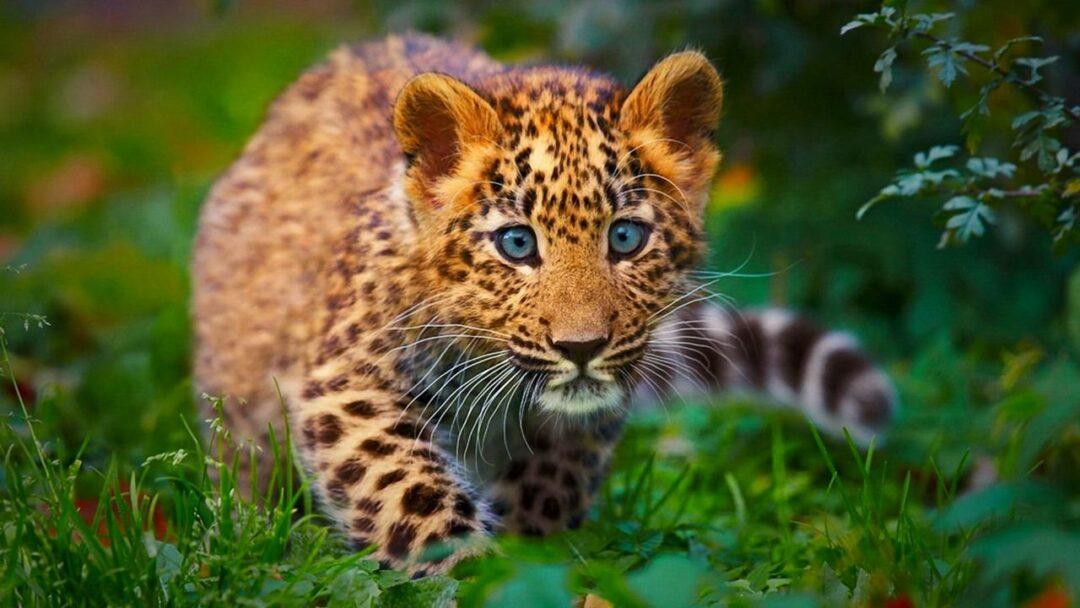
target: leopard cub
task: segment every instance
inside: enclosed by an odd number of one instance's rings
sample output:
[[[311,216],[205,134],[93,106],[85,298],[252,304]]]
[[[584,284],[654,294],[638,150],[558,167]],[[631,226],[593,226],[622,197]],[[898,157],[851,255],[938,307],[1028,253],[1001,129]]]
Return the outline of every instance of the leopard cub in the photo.
[[[702,214],[709,183],[720,157],[712,136],[723,102],[721,77],[700,52],[681,52],[663,59],[632,88],[579,67],[505,67],[476,51],[425,36],[395,37],[341,49],[302,75],[270,108],[264,123],[213,189],[202,210],[193,263],[197,390],[244,400],[224,412],[232,434],[265,444],[269,428],[283,429],[275,383],[280,384],[292,429],[298,429],[298,461],[312,474],[322,506],[356,548],[375,545],[378,558],[419,575],[444,570],[475,549],[471,543],[501,529],[541,535],[580,525],[604,471],[625,414],[634,403],[662,398],[670,390],[757,390],[801,409],[826,429],[845,427],[864,441],[887,422],[896,402],[890,383],[853,341],[780,310],[736,312],[722,306],[707,276],[693,271],[703,253]]]

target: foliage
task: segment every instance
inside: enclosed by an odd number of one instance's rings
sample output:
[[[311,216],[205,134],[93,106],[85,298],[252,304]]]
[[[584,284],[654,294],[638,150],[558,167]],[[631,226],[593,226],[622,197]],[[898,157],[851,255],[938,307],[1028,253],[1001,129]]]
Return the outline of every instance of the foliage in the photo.
[[[498,606],[512,598],[520,606],[567,606],[574,595],[595,594],[621,606],[744,606],[801,592],[806,605],[878,605],[890,598],[909,598],[919,606],[1010,605],[1057,579],[1075,590],[1080,581],[1072,556],[1080,535],[1076,497],[1061,493],[1080,466],[1080,440],[1064,423],[1080,416],[1080,399],[1054,400],[1080,377],[1074,365],[1063,364],[1041,379],[1025,371],[971,432],[989,438],[974,457],[997,467],[1004,479],[972,492],[964,488],[972,466],[971,443],[956,437],[950,446],[938,434],[926,438],[923,418],[937,413],[916,411],[901,428],[890,452],[858,450],[850,440],[826,441],[789,413],[761,411],[736,402],[723,409],[707,403],[685,403],[675,412],[654,411],[637,416],[617,454],[614,474],[604,486],[595,512],[583,529],[540,541],[503,537],[492,555],[461,564],[453,575],[416,582],[347,550],[314,511],[306,479],[293,479],[287,435],[278,448],[269,492],[246,501],[236,495],[236,461],[221,462],[224,446],[232,440],[215,420],[208,452],[190,427],[188,447],[155,455],[124,475],[115,460],[103,469],[86,468],[79,454],[63,462],[37,434],[39,426],[24,401],[2,430],[6,450],[1,503],[0,593],[21,605],[147,605],[204,604],[372,606],[446,606],[460,585],[461,606]],[[918,372],[906,386],[917,404],[939,388],[918,389]],[[7,375],[12,370],[4,339],[0,337],[0,354]]]
[[[915,169],[903,171],[859,210],[859,217],[880,201],[900,197],[944,196],[949,198],[942,208],[946,220],[939,246],[962,244],[985,233],[987,226],[997,223],[994,208],[1010,200],[1049,229],[1057,246],[1062,249],[1077,242],[1077,216],[1080,211],[1080,152],[1072,151],[1061,142],[1059,134],[1080,122],[1080,106],[1070,106],[1064,97],[1048,93],[1038,85],[1045,79],[1041,69],[1057,62],[1061,57],[1015,57],[1016,48],[1044,41],[1036,35],[1011,38],[990,53],[992,47],[952,37],[944,38],[935,33],[943,24],[955,18],[953,13],[908,13],[906,2],[897,7],[886,4],[877,12],[861,14],[840,29],[841,35],[866,25],[887,31],[889,45],[874,64],[874,71],[880,74],[880,88],[883,93],[892,82],[898,47],[926,43],[921,54],[942,85],[949,89],[961,76],[977,85],[968,68],[973,65],[985,71],[988,78],[979,86],[975,102],[960,114],[966,134],[966,148],[973,155],[983,142],[983,119],[991,115],[990,96],[1003,86],[1017,87],[1034,98],[1035,108],[1012,117],[1013,148],[1018,150],[1019,161],[1034,164],[1033,172],[1039,183],[1016,185],[1017,165],[991,157],[969,157],[960,168],[930,170],[935,161],[952,158],[960,148],[952,145],[936,146],[915,156]]]
[[[249,501],[238,498],[236,485],[239,457],[222,462],[222,448],[231,440],[215,419],[211,454],[206,453],[199,438],[188,428],[191,449],[156,454],[125,476],[113,461],[105,470],[86,469],[78,455],[69,463],[58,461],[36,434],[35,424],[20,397],[21,414],[0,428],[5,449],[0,508],[3,541],[0,545],[0,598],[19,606],[101,605],[105,606],[230,605],[307,606],[317,602],[332,606],[449,606],[458,583],[442,576],[416,582],[399,572],[379,571],[377,563],[361,554],[351,554],[313,512],[307,486],[296,482],[287,459],[276,458],[271,480],[277,490]],[[101,489],[95,497],[80,497],[79,484],[88,480]],[[274,446],[284,455],[291,450],[288,437]],[[10,365],[4,341],[0,335],[3,363]]]

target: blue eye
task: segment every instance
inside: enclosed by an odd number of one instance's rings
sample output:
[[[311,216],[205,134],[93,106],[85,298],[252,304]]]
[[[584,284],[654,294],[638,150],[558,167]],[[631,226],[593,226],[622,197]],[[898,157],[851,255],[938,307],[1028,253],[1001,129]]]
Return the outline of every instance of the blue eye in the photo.
[[[629,257],[639,252],[645,244],[648,233],[648,227],[638,222],[627,220],[620,220],[613,223],[609,229],[608,238],[611,251],[619,257]]]
[[[495,241],[499,253],[509,260],[515,262],[527,262],[537,256],[537,247],[536,236],[530,228],[523,226],[511,226],[500,230],[496,235]]]

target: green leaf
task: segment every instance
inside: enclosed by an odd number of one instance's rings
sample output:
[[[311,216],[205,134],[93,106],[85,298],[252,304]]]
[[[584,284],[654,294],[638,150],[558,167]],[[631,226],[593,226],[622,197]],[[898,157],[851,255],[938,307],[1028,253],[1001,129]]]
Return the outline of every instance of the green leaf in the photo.
[[[857,18],[849,22],[842,26],[840,30],[840,35],[842,36],[855,29],[868,25],[868,22]]]
[[[1061,142],[1044,131],[1039,131],[1035,137],[1022,148],[1020,155],[1020,160],[1025,161],[1035,158],[1038,166],[1040,170],[1049,173],[1056,167],[1056,154],[1061,148]]]
[[[1026,79],[1022,79],[1021,82],[1031,85],[1036,83],[1042,80],[1042,76],[1038,71],[1043,67],[1055,62],[1060,58],[1057,56],[1049,56],[1051,57],[1040,58],[1028,57],[1017,59],[1015,64],[1027,67],[1030,71],[1030,76]]]
[[[378,604],[379,608],[411,608],[417,606],[436,608],[450,608],[455,605],[455,597],[459,583],[455,579],[443,576],[431,576],[425,578],[394,586],[384,591]]]
[[[1075,227],[1080,216],[1077,212],[1075,206],[1070,205],[1061,212],[1055,220],[1054,239],[1057,242],[1065,238]],[[1080,329],[1072,333],[1074,346],[1080,352]],[[1076,327],[1080,327],[1080,319],[1077,319],[1077,323]]]
[[[960,41],[952,43],[951,49],[954,54],[966,53],[972,55],[988,51],[990,47],[986,45]]]
[[[642,555],[647,557],[652,555],[660,546],[664,538],[663,532],[656,532],[647,536],[638,543],[638,550]]]
[[[670,555],[663,555],[654,560],[641,570],[633,573],[628,578],[629,587],[651,606],[662,606],[676,608],[694,606],[701,575],[708,570],[708,564],[682,556]]]
[[[1077,267],[1069,277],[1069,282],[1066,291],[1067,308],[1066,317],[1066,325],[1068,329],[1069,338],[1072,342],[1072,347],[1080,354],[1080,267]]]
[[[993,61],[996,65],[1008,52],[1012,46],[1027,42],[1043,43],[1043,38],[1039,36],[1023,36],[1008,40],[993,53]]]
[[[1017,573],[1028,572],[1039,578],[1058,576],[1063,578],[1067,588],[1075,589],[1080,587],[1080,537],[1074,530],[1031,524],[1020,524],[979,539],[972,544],[970,551],[984,566],[979,578],[990,585],[994,581],[1011,578]]]
[[[966,243],[974,236],[981,236],[985,233],[986,225],[996,223],[996,215],[990,207],[971,197],[962,195],[953,197],[943,206],[943,210],[957,212],[946,221],[946,229],[957,237],[961,243]]]
[[[949,88],[956,79],[959,74],[968,74],[963,64],[964,59],[954,54],[947,45],[934,45],[924,50],[923,54],[927,56],[927,62],[929,67],[935,69],[939,80],[945,87]]]
[[[169,598],[170,582],[180,574],[183,561],[181,554],[173,544],[167,543],[159,543],[157,549],[157,554],[155,558],[155,570],[162,590],[166,597]]]
[[[932,13],[930,14],[916,14],[911,16],[911,20],[916,24],[912,27],[912,31],[918,33],[925,33],[932,29],[935,24],[939,22],[951,19],[956,15],[953,13]]]
[[[1047,405],[1031,419],[1026,428],[1016,454],[1016,464],[1023,470],[1031,469],[1044,454],[1050,445],[1067,445],[1061,437],[1075,430],[1077,420],[1080,415],[1080,394],[1074,388],[1080,385],[1080,371],[1075,364],[1062,360],[1051,367],[1038,386],[1042,394],[1046,396]]]
[[[853,30],[867,25],[878,26],[887,26],[894,29],[897,25],[897,21],[893,19],[896,9],[887,6],[876,12],[859,14],[851,21],[841,27],[840,32],[841,36]]]
[[[879,84],[879,88],[883,93],[891,83],[893,78],[892,71],[892,65],[897,56],[896,48],[893,46],[886,49],[879,57],[874,65],[874,71],[881,74]]]
[[[327,605],[332,608],[342,607],[357,608],[369,608],[374,607],[381,594],[381,592],[371,573],[359,568],[347,568],[337,575],[329,584],[330,597]]]
[[[1054,173],[1059,173],[1064,170],[1073,168],[1080,158],[1080,152],[1072,153],[1064,147],[1057,152],[1055,157],[1057,164]],[[1080,192],[1080,183],[1076,180],[1071,180],[1066,186],[1064,194],[1065,197],[1074,196]]]
[[[977,175],[991,179],[999,177],[1011,178],[1015,175],[1016,167],[1014,164],[1001,161],[995,158],[987,158],[974,157],[969,159],[966,164],[967,170]]]
[[[924,170],[912,172],[903,172],[897,175],[892,182],[881,189],[877,195],[862,205],[856,214],[856,219],[861,220],[869,210],[884,200],[900,197],[910,197],[937,191],[943,184],[961,177],[959,172],[953,169],[947,169],[940,171],[925,170],[931,166],[936,161],[953,156],[959,148],[953,144],[946,146],[936,146],[925,152],[917,153],[914,159],[915,165]]]
[[[562,565],[549,565],[523,564],[509,581],[489,596],[486,605],[492,607],[512,606],[529,607],[563,607],[572,605],[572,597],[566,587],[567,567]]]
[[[989,95],[1001,85],[1002,79],[997,79],[984,84],[980,89],[978,97],[975,103],[967,110],[960,115],[961,119],[967,121],[975,116],[990,116],[989,101]]]
[[[1037,118],[1041,117],[1041,111],[1037,110],[1033,110],[1021,114],[1013,118],[1011,125],[1012,130],[1018,130]]]
[[[1031,482],[1012,482],[1010,483],[998,483],[979,490],[962,495],[951,504],[939,512],[934,522],[934,527],[944,532],[958,532],[964,530],[971,530],[995,520],[1006,516],[1018,509],[1036,505],[1054,495],[1049,487]]]
[[[959,149],[959,146],[953,145],[946,145],[942,146],[934,146],[929,151],[917,153],[914,158],[914,163],[918,169],[927,169],[936,161],[951,157],[955,155]]]

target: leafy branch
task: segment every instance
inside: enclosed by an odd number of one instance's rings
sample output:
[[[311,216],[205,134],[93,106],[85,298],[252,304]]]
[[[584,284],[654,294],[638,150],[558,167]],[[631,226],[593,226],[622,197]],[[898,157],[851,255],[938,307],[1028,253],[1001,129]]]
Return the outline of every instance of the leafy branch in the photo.
[[[1007,85],[1033,96],[1037,107],[1012,118],[1013,148],[1019,150],[1018,162],[1033,164],[1032,171],[1042,182],[1034,185],[1016,184],[1017,165],[987,156],[972,156],[963,161],[955,157],[959,146],[938,146],[916,156],[914,170],[903,170],[858,212],[860,218],[880,201],[903,197],[941,196],[947,199],[942,208],[945,230],[939,245],[962,244],[985,233],[987,226],[997,223],[995,209],[1008,200],[1049,229],[1059,249],[1078,240],[1080,205],[1080,155],[1067,149],[1057,135],[1080,122],[1080,106],[1069,106],[1063,97],[1053,95],[1038,85],[1044,80],[1042,69],[1057,62],[1058,56],[1009,58],[1016,45],[1043,42],[1038,36],[1013,38],[991,52],[991,46],[932,34],[937,25],[955,18],[953,13],[908,14],[888,5],[878,11],[859,15],[841,28],[841,35],[865,26],[887,31],[890,44],[873,64],[883,93],[891,84],[899,46],[917,41],[930,43],[921,52],[928,67],[947,89],[963,77],[970,77],[969,65],[979,66],[989,74],[989,80],[979,86],[975,103],[960,114],[966,132],[968,153],[975,154],[981,142],[976,120],[990,115],[990,95]],[[943,169],[938,162],[947,160],[952,164]]]

